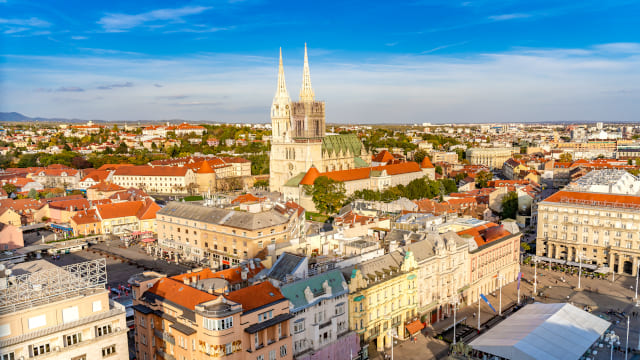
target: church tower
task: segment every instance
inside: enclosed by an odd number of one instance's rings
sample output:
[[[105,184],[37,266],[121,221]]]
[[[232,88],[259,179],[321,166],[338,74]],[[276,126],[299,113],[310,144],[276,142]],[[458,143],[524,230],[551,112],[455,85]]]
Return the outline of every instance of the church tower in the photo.
[[[307,45],[305,42],[304,58],[303,75],[302,88],[301,86],[300,95],[299,101],[305,103],[314,101],[314,92],[312,88],[310,76],[310,72],[308,60]]]
[[[290,107],[291,101],[287,92],[283,65],[282,50],[280,47],[278,80],[276,93],[273,100],[271,110],[272,132],[272,142],[282,142],[287,138],[290,126]]]

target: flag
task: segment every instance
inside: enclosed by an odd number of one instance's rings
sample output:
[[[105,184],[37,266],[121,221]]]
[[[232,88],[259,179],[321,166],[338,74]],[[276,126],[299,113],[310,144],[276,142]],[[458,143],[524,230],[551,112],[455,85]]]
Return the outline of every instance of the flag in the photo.
[[[488,305],[494,312],[495,313],[496,311],[490,303],[484,294],[480,294],[481,299],[485,301]]]
[[[520,285],[521,279],[523,275],[523,273],[521,272],[519,272],[518,277],[517,289],[519,290],[520,289]]]

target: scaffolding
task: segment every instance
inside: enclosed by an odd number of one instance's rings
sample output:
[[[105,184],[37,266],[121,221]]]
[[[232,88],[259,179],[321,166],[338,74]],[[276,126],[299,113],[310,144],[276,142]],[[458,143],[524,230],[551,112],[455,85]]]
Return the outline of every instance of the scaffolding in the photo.
[[[103,258],[60,267],[47,268],[30,273],[16,275],[6,274],[4,278],[0,278],[0,315],[27,309],[81,295],[87,291],[96,290],[104,290],[107,283],[106,260]]]

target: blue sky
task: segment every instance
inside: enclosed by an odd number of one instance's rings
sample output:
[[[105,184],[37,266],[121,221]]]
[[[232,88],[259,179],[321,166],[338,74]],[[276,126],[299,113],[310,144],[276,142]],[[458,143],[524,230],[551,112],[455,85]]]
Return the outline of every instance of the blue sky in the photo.
[[[287,84],[290,95],[296,99],[301,85],[304,42],[308,42],[312,81],[317,98],[327,102],[327,122],[348,123],[495,122],[546,121],[640,121],[640,1],[615,0],[605,1],[501,0],[456,1],[434,0],[362,2],[358,1],[288,2],[248,1],[38,1],[0,0],[0,111],[16,111],[32,116],[114,120],[153,120],[178,119],[229,122],[266,122],[276,84],[278,47],[283,47]]]

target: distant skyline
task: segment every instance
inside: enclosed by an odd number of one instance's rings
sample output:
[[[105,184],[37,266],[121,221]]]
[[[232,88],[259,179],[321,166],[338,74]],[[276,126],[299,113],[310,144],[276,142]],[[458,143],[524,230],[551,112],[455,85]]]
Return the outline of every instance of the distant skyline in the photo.
[[[19,112],[28,116],[116,120],[177,120],[225,122],[269,122],[269,108],[276,88],[278,49],[282,47],[289,95],[296,100],[301,85],[304,42],[308,44],[312,83],[317,99],[327,101],[327,123],[430,123],[585,121],[621,122],[640,121],[640,29],[637,24],[640,1],[474,1],[341,2],[185,1],[36,2],[16,0],[0,0],[0,112]]]

